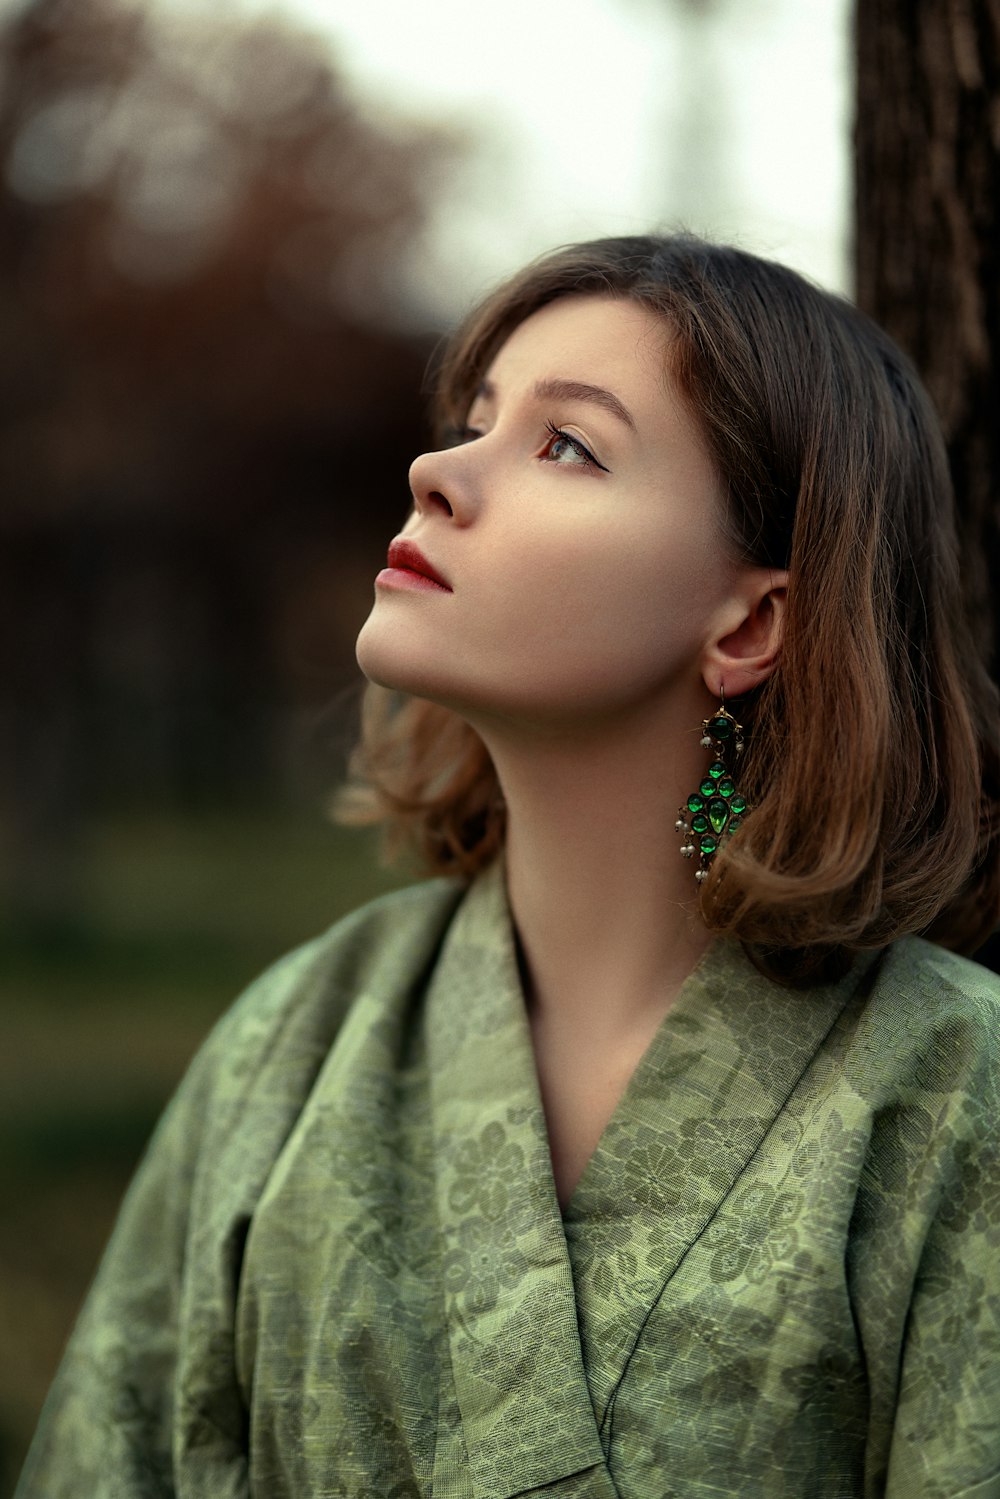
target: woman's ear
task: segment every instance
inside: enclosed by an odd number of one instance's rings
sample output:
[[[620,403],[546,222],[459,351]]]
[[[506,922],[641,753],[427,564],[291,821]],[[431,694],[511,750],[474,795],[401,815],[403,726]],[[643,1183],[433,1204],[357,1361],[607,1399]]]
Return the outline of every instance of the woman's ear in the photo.
[[[788,572],[783,570],[751,568],[741,571],[732,597],[720,620],[718,633],[706,646],[703,663],[703,679],[713,696],[738,697],[760,685],[776,666],[782,644],[787,596]]]

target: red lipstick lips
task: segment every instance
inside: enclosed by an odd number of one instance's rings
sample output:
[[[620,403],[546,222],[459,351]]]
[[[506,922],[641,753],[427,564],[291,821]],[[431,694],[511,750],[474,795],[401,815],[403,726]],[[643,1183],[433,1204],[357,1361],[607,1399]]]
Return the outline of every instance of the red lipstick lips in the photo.
[[[432,589],[451,592],[451,587],[443,576],[429,563],[420,550],[412,541],[397,539],[390,544],[388,551],[388,567],[377,575],[376,584],[384,586]]]

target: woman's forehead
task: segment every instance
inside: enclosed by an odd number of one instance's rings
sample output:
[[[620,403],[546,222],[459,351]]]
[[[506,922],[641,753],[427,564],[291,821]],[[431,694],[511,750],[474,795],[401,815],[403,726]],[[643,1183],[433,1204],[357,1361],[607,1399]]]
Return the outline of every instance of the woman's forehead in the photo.
[[[502,399],[506,394],[542,387],[554,394],[580,394],[584,387],[604,393],[606,407],[615,415],[631,411],[630,401],[661,403],[668,383],[666,355],[671,331],[661,315],[635,301],[621,297],[588,294],[567,296],[545,305],[516,326],[494,354],[475,394],[486,400]]]

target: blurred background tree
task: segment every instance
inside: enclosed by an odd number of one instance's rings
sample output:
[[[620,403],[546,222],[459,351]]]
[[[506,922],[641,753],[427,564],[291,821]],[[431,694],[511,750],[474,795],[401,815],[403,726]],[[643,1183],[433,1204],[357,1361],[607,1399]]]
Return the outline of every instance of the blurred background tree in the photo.
[[[919,369],[942,418],[958,506],[964,594],[980,641],[996,677],[1000,657],[1000,433],[1000,9],[968,0],[931,0],[915,7],[906,0],[865,0],[856,7],[857,103],[855,134],[856,184],[856,292],[858,303],[895,337]],[[978,956],[1000,972],[1000,934],[995,934]]]
[[[971,0],[936,0],[916,6],[905,0],[868,0],[857,5],[856,226],[856,282],[858,303],[895,337],[917,365],[935,401],[945,429],[963,532],[964,584],[982,642],[991,653],[995,672],[1000,657],[994,601],[1000,592],[1000,226],[1000,10]]]
[[[328,46],[275,20],[186,20],[112,0],[40,0],[7,26],[0,43],[0,497],[0,658],[6,689],[0,760],[7,861],[7,919],[38,930],[71,923],[79,909],[74,846],[84,814],[125,803],[211,804],[273,797],[306,773],[289,740],[290,710],[325,701],[346,678],[378,555],[407,508],[406,464],[420,444],[419,386],[429,346],[390,327],[395,275],[425,214],[432,181],[458,150],[444,132],[364,119],[340,82]]]
[[[0,32],[0,948],[5,1040],[0,1067],[0,1495],[9,1492],[43,1395],[127,1177],[154,1118],[206,1026],[262,964],[386,884],[371,860],[322,823],[320,789],[334,782],[346,733],[337,697],[354,677],[352,644],[388,540],[408,510],[407,463],[423,444],[420,386],[432,339],[401,331],[399,280],[440,178],[463,154],[454,131],[363,111],[340,75],[328,40],[279,19],[190,15],[122,0],[38,0],[8,16]]]

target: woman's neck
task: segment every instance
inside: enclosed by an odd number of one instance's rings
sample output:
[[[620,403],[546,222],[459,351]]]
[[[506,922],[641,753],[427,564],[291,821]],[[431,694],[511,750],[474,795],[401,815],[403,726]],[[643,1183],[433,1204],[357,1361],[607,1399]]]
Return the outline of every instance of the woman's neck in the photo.
[[[586,1025],[588,1033],[608,1040],[655,1026],[711,939],[700,915],[692,864],[679,856],[680,839],[674,828],[678,807],[704,775],[705,751],[700,747],[699,718],[692,714],[681,729],[662,722],[617,724],[613,731],[519,742],[511,734],[484,733],[506,797],[508,816],[507,875],[509,897],[526,973],[529,1006],[534,1012]]]

